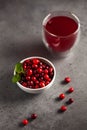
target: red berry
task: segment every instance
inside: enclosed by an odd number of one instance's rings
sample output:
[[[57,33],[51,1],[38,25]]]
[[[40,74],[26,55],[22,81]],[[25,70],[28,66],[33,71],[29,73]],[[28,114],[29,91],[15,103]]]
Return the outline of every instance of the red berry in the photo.
[[[35,89],[39,88],[39,85],[35,85],[34,87]]]
[[[48,80],[50,83],[51,79],[52,78],[48,78],[47,82]]]
[[[35,84],[39,84],[39,81],[37,80],[36,79]]]
[[[70,98],[69,101],[69,103],[73,103],[74,102],[73,98]]]
[[[74,91],[74,88],[72,87],[70,87],[68,91],[70,92],[70,93]]]
[[[41,73],[43,71],[42,68],[38,68],[37,72],[38,70],[38,73]]]
[[[44,77],[44,79],[48,80],[49,79],[49,75],[47,74],[45,74]]]
[[[23,65],[23,69],[26,70],[27,68],[27,66],[25,65]]]
[[[63,112],[67,110],[67,107],[65,106],[61,106],[60,110]]]
[[[32,81],[36,81],[36,77],[34,76],[32,76]]]
[[[40,84],[40,87],[44,87],[45,85],[45,83],[44,82],[40,82],[39,86]]]
[[[32,70],[30,69],[28,69],[27,74],[28,76],[32,75]]]
[[[22,122],[23,125],[26,125],[30,122],[26,119],[24,119]]]
[[[65,97],[65,95],[63,93],[59,95],[60,100],[61,99],[64,99]]]
[[[26,82],[22,82],[22,85],[25,87],[27,87],[27,83]]]
[[[32,60],[34,64],[38,64],[40,62],[39,59],[34,59]]]
[[[71,82],[71,78],[70,77],[66,77],[65,80],[66,84],[67,83]]]
[[[51,66],[49,69],[50,74],[52,71],[53,73],[53,68]]]
[[[32,120],[33,119],[36,119],[37,117],[37,113],[36,115],[35,113],[31,115]]]
[[[30,80],[30,76],[26,76],[26,80]]]
[[[23,62],[29,64],[30,62],[30,60],[28,59]]]
[[[46,66],[46,69],[49,69],[49,66]]]
[[[32,87],[34,84],[34,83],[31,79],[30,84]]]
[[[33,64],[32,67],[33,68],[38,68],[38,65],[37,64]]]
[[[45,84],[47,85],[51,82],[48,81],[46,81]]]
[[[48,70],[46,68],[44,71],[45,74],[48,74]]]

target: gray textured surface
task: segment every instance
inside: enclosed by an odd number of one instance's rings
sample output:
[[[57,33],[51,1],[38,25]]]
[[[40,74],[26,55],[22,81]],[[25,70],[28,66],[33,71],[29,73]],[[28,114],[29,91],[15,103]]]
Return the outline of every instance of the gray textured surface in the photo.
[[[29,130],[69,130],[87,130],[87,16],[87,1],[85,0],[27,0],[0,0],[0,130],[22,130],[20,129]],[[68,10],[72,11],[80,18],[81,24],[81,37],[80,41],[78,45],[74,50],[73,55],[65,59],[56,59],[50,55],[44,46],[42,42],[41,33],[41,22],[48,12],[55,10]],[[57,75],[56,79],[55,84],[52,88],[42,94],[36,95],[31,95],[26,93],[19,89],[16,85],[11,83],[11,79],[15,63],[26,57],[32,56],[34,55],[43,56],[49,59],[53,62],[55,66],[57,71]],[[29,117],[34,112],[38,114],[38,118],[26,126],[22,127],[20,124],[21,120]],[[56,101],[56,97],[62,92],[66,92],[70,85],[74,86],[75,92],[71,94],[66,94],[66,98],[62,101]],[[68,106],[68,110],[62,114],[57,112],[62,104],[65,104],[69,97],[74,98],[75,102],[71,105]],[[61,82],[68,74],[72,78],[72,82],[67,85],[62,85]]]

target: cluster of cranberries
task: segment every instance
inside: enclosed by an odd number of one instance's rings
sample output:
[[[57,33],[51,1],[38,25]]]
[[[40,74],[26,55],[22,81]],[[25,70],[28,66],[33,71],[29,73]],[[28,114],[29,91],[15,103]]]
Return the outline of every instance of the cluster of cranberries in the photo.
[[[28,119],[24,119],[22,122],[23,125],[27,125],[29,122],[29,120]],[[37,114],[35,113],[34,113],[31,115],[31,119],[36,119],[37,118]]]
[[[25,87],[35,89],[44,87],[50,83],[53,77],[54,73],[53,67],[49,65],[40,59],[36,58],[32,58],[34,59],[29,59],[24,61],[22,64],[23,64],[23,68],[25,73],[23,74],[21,74],[21,79],[20,83]]]
[[[67,110],[67,106],[63,105],[64,106],[61,106],[60,110],[63,112]],[[63,93],[61,93],[58,98],[61,100],[65,98],[65,94]],[[67,77],[63,80],[67,83],[69,83],[71,80],[71,78],[69,77]],[[68,93],[72,93],[74,90],[73,86],[72,88],[71,86],[68,90]],[[74,102],[73,98],[69,98],[68,102],[66,103],[70,104]]]

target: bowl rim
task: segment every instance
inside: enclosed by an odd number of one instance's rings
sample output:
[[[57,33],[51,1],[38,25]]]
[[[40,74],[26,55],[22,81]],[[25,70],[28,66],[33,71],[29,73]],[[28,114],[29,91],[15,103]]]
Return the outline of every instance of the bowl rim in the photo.
[[[20,63],[22,63],[26,60],[36,58],[40,59],[44,61],[46,61],[46,63],[47,63],[51,66],[52,66],[54,71],[54,75],[50,83],[47,85],[41,88],[33,89],[34,88],[29,88],[25,87],[18,82],[15,83],[19,86],[21,86],[19,87],[24,89],[22,90],[26,89],[24,90],[35,91],[43,90],[50,87],[48,86],[52,84],[53,84],[54,81],[56,76],[56,71],[55,67],[51,61],[46,58],[39,56],[30,56],[32,57],[28,57],[21,60]],[[14,71],[14,76],[15,74],[15,69]]]

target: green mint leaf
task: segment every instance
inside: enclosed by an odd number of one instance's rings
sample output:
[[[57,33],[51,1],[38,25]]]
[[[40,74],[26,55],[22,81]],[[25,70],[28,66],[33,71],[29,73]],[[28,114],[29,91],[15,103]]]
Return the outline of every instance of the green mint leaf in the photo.
[[[18,74],[14,75],[12,78],[12,82],[15,83],[21,80],[21,76]]]
[[[18,73],[24,73],[23,67],[21,63],[17,63],[15,66],[15,72]]]

